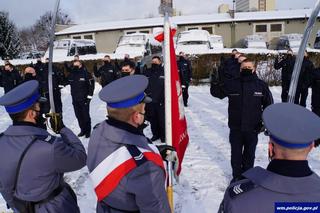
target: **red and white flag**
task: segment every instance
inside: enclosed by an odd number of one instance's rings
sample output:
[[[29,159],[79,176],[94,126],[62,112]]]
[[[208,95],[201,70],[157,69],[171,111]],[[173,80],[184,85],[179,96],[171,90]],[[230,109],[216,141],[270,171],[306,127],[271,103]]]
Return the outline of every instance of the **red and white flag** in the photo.
[[[173,39],[176,29],[171,27],[170,32],[170,59],[171,89],[171,97],[172,127],[171,132],[172,130],[172,145],[176,150],[180,162],[179,167],[177,173],[179,175],[181,171],[181,166],[186,149],[189,142],[189,138],[187,130],[187,125],[184,108],[183,101],[181,82],[179,77],[177,64],[174,46]],[[164,42],[164,35],[163,31],[158,31],[154,38],[160,42]]]

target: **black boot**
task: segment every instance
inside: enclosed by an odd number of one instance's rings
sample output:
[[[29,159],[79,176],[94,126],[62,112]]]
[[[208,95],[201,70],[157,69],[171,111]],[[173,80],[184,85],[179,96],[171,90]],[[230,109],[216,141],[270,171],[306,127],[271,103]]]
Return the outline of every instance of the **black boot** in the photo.
[[[78,134],[78,137],[81,137],[85,135],[86,133],[82,131]]]

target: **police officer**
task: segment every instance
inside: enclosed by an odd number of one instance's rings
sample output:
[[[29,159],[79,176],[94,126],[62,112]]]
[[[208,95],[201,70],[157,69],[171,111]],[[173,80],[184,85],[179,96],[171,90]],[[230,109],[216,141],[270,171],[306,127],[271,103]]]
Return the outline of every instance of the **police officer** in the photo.
[[[75,213],[80,212],[77,203],[76,195],[68,184],[64,181],[63,176],[64,172],[69,172],[81,169],[85,165],[86,159],[85,149],[79,140],[70,129],[66,128],[59,116],[55,116],[55,119],[49,119],[54,131],[63,137],[57,137],[50,135],[47,131],[37,127],[37,124],[40,111],[38,85],[38,81],[32,80],[20,85],[0,98],[0,105],[3,105],[13,121],[13,124],[8,127],[0,136],[0,192],[10,208],[17,212],[34,212],[38,213],[57,212],[66,212]]]
[[[288,100],[288,95],[292,73],[294,68],[295,60],[295,56],[293,55],[293,51],[290,49],[289,49],[286,55],[284,59],[283,57],[285,56],[281,55],[278,55],[280,56],[275,59],[274,68],[277,69],[281,69],[281,83],[282,89],[281,96],[282,102],[287,102]]]
[[[237,212],[253,212],[266,213],[275,212],[275,209],[280,206],[285,202],[289,202],[290,205],[295,202],[300,202],[292,205],[298,206],[301,202],[319,202],[320,198],[320,177],[312,171],[308,164],[307,158],[309,153],[313,147],[313,141],[320,137],[320,118],[308,110],[298,105],[287,103],[280,103],[269,106],[263,113],[263,120],[270,137],[268,150],[270,162],[267,169],[256,167],[247,171],[243,175],[246,179],[231,184],[226,190],[223,202],[220,207],[219,212],[224,212],[228,213]]]
[[[13,89],[14,88],[22,82],[22,78],[19,72],[19,71],[16,70],[12,64],[8,63],[6,64],[5,65],[3,72],[2,70],[1,78],[2,82],[0,82],[0,86],[4,88],[4,92],[6,93]]]
[[[308,94],[308,89],[310,85],[310,80],[314,66],[312,62],[309,59],[307,51],[305,51],[301,69],[298,81],[295,98],[295,103],[300,105],[306,107],[306,102]]]
[[[110,83],[118,78],[118,74],[117,71],[113,65],[112,65],[110,56],[109,55],[105,55],[103,61],[104,64],[98,70],[96,63],[94,66],[94,73],[95,77],[100,78],[100,82],[102,87],[103,87]]]
[[[253,167],[255,156],[255,151],[258,140],[258,135],[262,130],[263,127],[262,122],[262,112],[267,106],[273,103],[272,95],[266,83],[259,79],[255,73],[255,68],[252,60],[246,59],[241,64],[241,68],[240,77],[238,78],[227,80],[222,84],[219,82],[212,82],[210,91],[213,96],[221,99],[225,97],[229,97],[228,118],[228,123],[230,130],[229,140],[231,145],[231,159],[232,173],[233,177],[232,182],[241,179],[241,174],[245,171]]]
[[[187,107],[188,105],[188,99],[189,95],[188,92],[188,88],[192,78],[192,68],[191,63],[186,57],[184,53],[185,52],[180,52],[179,55],[179,59],[177,62],[179,75],[180,77],[182,89],[183,98],[184,106]]]
[[[94,79],[92,82],[92,78],[91,74],[86,71],[82,65],[82,61],[77,60],[73,62],[73,70],[69,73],[68,78],[69,83],[71,88],[72,101],[76,117],[78,121],[81,132],[77,135],[80,137],[84,136],[89,139],[91,132],[91,120],[89,112],[90,112],[89,106],[93,95],[94,89]]]
[[[163,143],[165,140],[165,118],[164,95],[164,70],[159,56],[154,56],[152,59],[152,64],[151,68],[147,70],[145,74],[149,80],[149,84],[146,90],[147,95],[152,98],[152,103],[147,104],[146,109],[147,115],[147,119],[150,121],[152,133],[153,135],[151,139],[153,141],[160,139]]]
[[[132,212],[165,213],[171,212],[168,201],[165,189],[165,174],[162,159],[156,147],[150,143],[143,133],[138,127],[143,124],[145,113],[145,103],[149,103],[151,99],[145,95],[144,91],[148,85],[148,81],[146,77],[141,75],[134,75],[121,78],[109,84],[100,91],[99,96],[101,100],[107,103],[108,118],[95,127],[89,142],[87,166],[88,166],[98,200],[97,207],[97,213],[105,212],[109,213]]]
[[[53,95],[55,107],[55,111],[58,113],[62,114],[61,90],[64,86],[66,84],[66,80],[63,72],[53,65],[52,68],[52,77]],[[39,65],[38,74],[38,79],[40,86],[40,88],[41,96],[46,98],[48,101],[44,103],[41,107],[43,111],[44,115],[50,111],[49,90],[49,78],[48,80],[49,72],[49,61],[48,57],[45,61],[45,64],[43,64],[42,69]]]
[[[119,74],[119,78],[124,77],[131,75],[134,75],[135,73],[135,65],[133,61],[127,60],[123,62],[121,68],[121,72]]]
[[[312,95],[311,101],[312,111],[319,116],[320,116],[320,68],[317,68],[312,71],[311,79]]]

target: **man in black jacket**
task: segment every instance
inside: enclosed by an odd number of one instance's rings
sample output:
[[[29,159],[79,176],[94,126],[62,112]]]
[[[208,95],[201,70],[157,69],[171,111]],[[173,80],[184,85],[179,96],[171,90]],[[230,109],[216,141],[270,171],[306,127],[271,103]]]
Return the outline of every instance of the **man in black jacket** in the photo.
[[[312,95],[311,101],[312,111],[319,116],[320,116],[320,68],[317,68],[312,71],[311,79]]]
[[[188,88],[192,78],[192,68],[191,63],[186,57],[184,53],[185,52],[180,52],[179,55],[179,60],[177,61],[178,69],[179,74],[182,88],[183,100],[185,108],[188,104],[188,100],[189,96],[188,92]]]
[[[232,182],[241,178],[241,174],[254,166],[255,151],[258,140],[258,135],[262,130],[263,132],[262,115],[263,110],[269,105],[273,103],[272,95],[266,83],[259,79],[255,73],[255,69],[253,61],[246,59],[241,64],[240,78],[225,80],[225,83],[217,82],[211,82],[211,86],[210,91],[213,96],[222,99],[228,96],[229,100],[228,115],[228,123],[230,130],[229,140],[231,145],[231,164],[233,172],[233,178]]]
[[[22,82],[22,78],[18,70],[16,70],[12,64],[8,63],[6,65],[5,63],[4,69],[1,74],[1,79],[0,86],[4,88],[4,92],[6,93],[8,92],[17,86]]]
[[[68,74],[68,79],[71,89],[72,102],[74,107],[75,114],[79,124],[81,131],[78,135],[80,137],[84,136],[89,139],[91,132],[91,120],[89,112],[90,112],[89,105],[93,95],[94,89],[94,80],[91,74],[86,71],[82,65],[82,61],[77,60],[73,62],[73,70]]]
[[[113,65],[112,66],[111,60],[109,55],[105,55],[103,61],[104,65],[97,69],[97,65],[95,63],[94,69],[94,73],[95,77],[100,78],[100,82],[102,87],[103,87],[110,83],[118,78],[118,74],[117,71]]]
[[[146,106],[146,119],[150,120],[152,135],[154,136],[150,139],[153,141],[160,139],[163,143],[165,140],[165,119],[164,96],[164,70],[159,56],[154,56],[152,59],[152,64],[151,68],[147,70],[145,74],[148,78],[149,82],[148,86],[146,90],[147,95],[152,98],[152,103],[148,103]]]
[[[304,58],[303,60],[301,69],[298,82],[295,98],[295,104],[298,104],[304,107],[306,107],[306,101],[308,94],[308,89],[310,85],[310,80],[312,72],[314,68],[314,67],[313,63],[309,60],[307,51],[305,51]]]
[[[288,95],[292,74],[294,67],[295,62],[295,58],[293,54],[293,51],[289,49],[286,56],[280,55],[275,59],[274,68],[277,69],[281,69],[281,83],[282,89],[281,96],[282,102],[287,102],[288,100]]]

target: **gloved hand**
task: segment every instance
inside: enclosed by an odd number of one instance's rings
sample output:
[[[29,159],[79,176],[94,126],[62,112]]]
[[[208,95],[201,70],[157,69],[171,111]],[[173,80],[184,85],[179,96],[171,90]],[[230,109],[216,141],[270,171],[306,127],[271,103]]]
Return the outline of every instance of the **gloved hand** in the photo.
[[[257,133],[260,134],[260,133],[265,132],[265,127],[262,121],[256,129]]]
[[[163,159],[163,160],[168,161],[173,163],[173,166],[174,176],[177,182],[179,181],[178,174],[177,176],[177,171],[179,167],[179,160],[176,152],[174,147],[164,144],[158,144],[160,145],[156,145]]]
[[[62,115],[59,113],[50,113],[46,114],[46,117],[49,118],[50,125],[52,130],[57,134],[59,134],[62,128],[66,127],[65,126],[62,119]]]
[[[89,105],[92,99],[92,96],[87,96],[87,98],[85,102],[86,105]]]
[[[314,147],[318,147],[320,144],[320,139],[316,139],[318,140],[315,140],[314,145]]]

